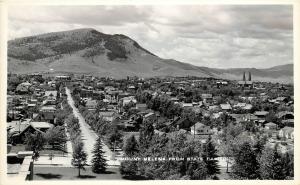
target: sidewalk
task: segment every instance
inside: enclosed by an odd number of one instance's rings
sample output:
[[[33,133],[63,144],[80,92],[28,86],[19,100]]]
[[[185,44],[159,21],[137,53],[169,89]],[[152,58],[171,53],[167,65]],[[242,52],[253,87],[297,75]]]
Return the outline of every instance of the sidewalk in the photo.
[[[48,166],[65,167],[72,167],[71,163],[72,157],[72,156],[65,155],[67,156],[63,157],[58,157],[54,156],[51,161],[49,156],[40,156],[37,161],[34,161],[34,165],[37,166]]]

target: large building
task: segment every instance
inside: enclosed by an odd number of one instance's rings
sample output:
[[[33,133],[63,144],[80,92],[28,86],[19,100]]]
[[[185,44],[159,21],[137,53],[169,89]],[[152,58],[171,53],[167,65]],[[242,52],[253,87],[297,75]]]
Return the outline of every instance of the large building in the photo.
[[[251,72],[248,72],[248,80],[246,80],[246,74],[244,71],[243,76],[243,77],[242,81],[238,81],[238,84],[243,87],[248,87],[252,88],[253,87],[253,83],[252,79]]]

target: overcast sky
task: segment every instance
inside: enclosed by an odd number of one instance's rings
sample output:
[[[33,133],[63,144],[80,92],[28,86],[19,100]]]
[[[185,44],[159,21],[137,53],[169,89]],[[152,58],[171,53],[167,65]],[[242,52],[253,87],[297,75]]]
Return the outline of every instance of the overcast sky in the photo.
[[[142,47],[163,58],[169,58],[199,66],[215,67],[220,68],[230,68],[249,67],[264,68],[289,63],[293,63],[293,37],[292,6],[286,5],[270,6],[272,5],[261,5],[257,6],[251,5],[193,5],[158,5],[154,6],[10,6],[8,10],[9,14],[8,31],[10,39],[50,32],[69,30],[79,28],[93,28],[101,32],[109,34],[125,34],[138,42]]]

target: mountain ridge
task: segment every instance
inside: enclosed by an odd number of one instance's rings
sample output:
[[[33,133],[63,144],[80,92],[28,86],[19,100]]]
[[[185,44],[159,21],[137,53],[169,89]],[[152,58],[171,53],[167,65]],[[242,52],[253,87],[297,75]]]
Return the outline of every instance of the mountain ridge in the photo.
[[[220,69],[197,66],[172,59],[163,59],[139,45],[136,41],[126,35],[118,34],[109,35],[90,28],[79,29],[59,32],[54,32],[20,38],[8,41],[8,72],[24,73],[39,72],[55,72],[60,71],[65,72],[84,73],[88,73],[100,76],[113,76],[117,78],[123,78],[127,76],[139,76],[143,77],[164,76],[193,76],[222,78],[239,80],[243,71],[250,71],[256,80],[263,81],[269,81],[285,83],[289,83],[293,81],[293,64],[277,66],[265,69],[245,68]]]

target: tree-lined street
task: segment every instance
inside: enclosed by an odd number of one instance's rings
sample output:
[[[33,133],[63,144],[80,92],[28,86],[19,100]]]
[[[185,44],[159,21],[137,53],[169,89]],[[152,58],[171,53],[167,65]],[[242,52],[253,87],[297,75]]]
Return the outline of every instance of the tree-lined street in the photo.
[[[67,87],[66,89],[67,99],[69,104],[73,110],[73,113],[76,118],[78,118],[80,126],[81,131],[81,135],[82,141],[84,144],[84,149],[88,156],[87,157],[87,164],[90,165],[91,165],[92,157],[92,152],[98,136],[97,135],[90,127],[85,121],[84,119],[77,108],[75,107],[74,102],[71,95],[70,91]],[[113,153],[103,142],[103,151],[105,152],[104,155],[107,160],[107,164],[110,166],[120,165],[120,162],[116,160],[111,160]]]

